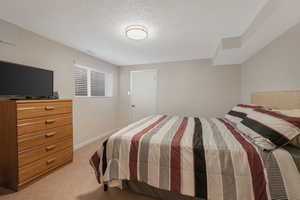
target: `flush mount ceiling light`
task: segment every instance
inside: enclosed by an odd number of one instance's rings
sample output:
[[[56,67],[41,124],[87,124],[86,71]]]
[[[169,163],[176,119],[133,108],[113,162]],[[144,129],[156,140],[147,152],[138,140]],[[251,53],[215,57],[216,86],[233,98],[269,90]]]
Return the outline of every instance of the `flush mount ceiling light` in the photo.
[[[148,34],[147,30],[144,26],[138,25],[131,25],[133,26],[128,26],[126,29],[126,36],[131,39],[136,40],[142,40],[147,38]]]

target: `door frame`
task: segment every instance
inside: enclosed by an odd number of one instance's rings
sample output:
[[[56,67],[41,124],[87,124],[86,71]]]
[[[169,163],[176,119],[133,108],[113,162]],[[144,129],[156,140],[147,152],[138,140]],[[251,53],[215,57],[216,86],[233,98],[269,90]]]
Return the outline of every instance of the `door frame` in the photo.
[[[149,72],[147,71],[154,72],[155,72],[156,78],[155,95],[155,112],[157,115],[158,109],[158,78],[158,69],[147,69],[143,70],[131,70],[130,73],[130,84],[129,97],[130,95],[129,103],[130,101],[129,110],[130,111],[129,113],[130,123],[134,122],[133,116],[132,101],[132,90],[133,86],[132,82],[132,77],[133,73],[144,72]]]

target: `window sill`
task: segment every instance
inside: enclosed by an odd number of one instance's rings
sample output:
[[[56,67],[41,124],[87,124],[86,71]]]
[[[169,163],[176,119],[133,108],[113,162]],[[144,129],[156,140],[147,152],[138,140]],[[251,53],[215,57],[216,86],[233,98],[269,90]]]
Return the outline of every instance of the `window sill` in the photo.
[[[72,98],[79,99],[90,99],[88,98],[93,99],[99,99],[106,98],[104,99],[109,98],[113,98],[113,96],[75,96]]]

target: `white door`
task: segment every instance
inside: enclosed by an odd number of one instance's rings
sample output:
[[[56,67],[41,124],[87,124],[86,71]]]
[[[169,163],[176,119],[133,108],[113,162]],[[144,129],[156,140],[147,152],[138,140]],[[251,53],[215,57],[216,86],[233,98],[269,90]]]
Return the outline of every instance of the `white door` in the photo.
[[[131,118],[133,122],[134,122],[150,115],[156,114],[157,106],[157,71],[155,70],[145,70],[143,71],[131,71]]]

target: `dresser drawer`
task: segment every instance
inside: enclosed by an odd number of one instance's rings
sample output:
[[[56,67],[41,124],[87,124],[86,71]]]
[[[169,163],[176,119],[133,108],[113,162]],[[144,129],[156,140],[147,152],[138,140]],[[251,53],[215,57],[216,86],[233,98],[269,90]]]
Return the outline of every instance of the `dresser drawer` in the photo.
[[[49,156],[47,158],[45,161],[46,161],[47,169],[50,170],[51,170],[58,167],[59,166],[63,165],[63,164],[72,160],[73,160],[73,149],[71,148],[69,148],[65,150]]]
[[[18,136],[18,152],[34,148],[35,147],[43,145],[48,145],[52,143],[57,142],[63,138],[68,136],[72,136],[72,125],[66,125],[68,126],[58,127],[53,129],[49,129],[36,132],[32,133],[29,133]]]
[[[72,114],[70,113],[71,114],[52,115],[54,116],[41,117],[32,119],[28,119],[18,120],[17,125],[17,131],[19,136],[25,134],[43,130],[48,129],[54,128],[58,127],[72,124]]]
[[[29,181],[33,178],[40,175],[44,172],[45,173],[47,169],[47,165],[45,161],[46,160],[40,160],[30,165],[23,168],[19,169],[19,183],[21,183]]]
[[[72,102],[55,102],[51,103],[33,103],[17,104],[17,119],[22,119],[39,117],[43,116],[54,115],[58,114],[71,113],[72,111]]]
[[[19,167],[21,167],[31,163],[35,161],[45,157],[58,151],[60,151],[67,148],[72,146],[73,144],[73,142],[72,137],[71,137],[66,138],[66,139],[56,143],[52,143],[41,146],[31,150],[27,150],[19,153]]]
[[[73,158],[73,150],[72,148],[68,148],[66,149],[58,152],[48,156],[29,165],[21,168],[19,170],[19,186],[24,184],[38,177],[43,174],[47,173],[48,171],[60,166],[66,163],[71,161]]]

